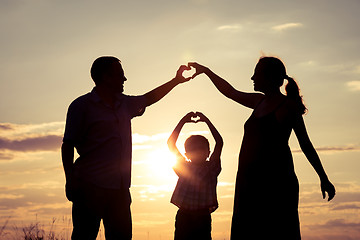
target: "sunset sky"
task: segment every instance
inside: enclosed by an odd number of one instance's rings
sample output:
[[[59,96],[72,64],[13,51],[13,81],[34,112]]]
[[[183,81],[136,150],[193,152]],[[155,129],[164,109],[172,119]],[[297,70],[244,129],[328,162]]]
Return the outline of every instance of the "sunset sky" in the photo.
[[[0,229],[8,221],[6,231],[11,232],[14,226],[20,227],[37,222],[48,226],[56,218],[56,231],[68,238],[70,231],[71,203],[66,200],[64,193],[65,180],[61,161],[60,150],[67,108],[73,99],[92,90],[93,84],[89,72],[92,63],[98,56],[111,55],[120,58],[128,80],[125,84],[125,94],[140,95],[172,79],[180,65],[195,61],[207,66],[240,90],[251,92],[253,84],[250,78],[259,57],[263,55],[278,56],[285,62],[288,74],[297,80],[309,111],[304,117],[310,137],[319,154],[327,174],[338,192],[333,201],[329,202],[322,199],[318,177],[299,148],[298,143],[293,133],[290,142],[300,186],[300,203],[299,207],[302,236],[304,240],[360,240],[360,113],[359,109],[360,97],[360,0],[319,0],[313,1],[277,0],[273,1],[259,0],[185,0],[181,1],[149,0],[116,1],[0,0],[0,6],[0,114]],[[169,202],[177,179],[171,168],[173,157],[167,149],[166,141],[179,119],[189,111],[201,111],[211,120],[223,137],[222,171],[218,179],[218,195],[219,207],[213,214],[213,240],[229,239],[235,179],[239,151],[243,134],[243,125],[250,114],[250,110],[222,96],[204,75],[177,87],[160,102],[148,108],[143,116],[133,120],[133,151],[132,192],[133,240],[172,240],[177,208]],[[178,143],[181,149],[184,141],[191,133],[199,131],[209,139],[212,148],[215,144],[204,123],[185,125]]]

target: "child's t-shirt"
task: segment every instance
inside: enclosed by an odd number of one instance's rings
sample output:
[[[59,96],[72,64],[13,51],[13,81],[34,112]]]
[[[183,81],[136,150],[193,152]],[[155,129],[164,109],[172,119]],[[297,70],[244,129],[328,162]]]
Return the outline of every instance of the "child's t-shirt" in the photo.
[[[171,199],[171,203],[182,209],[193,211],[209,209],[210,214],[218,208],[217,193],[216,194],[217,178],[221,170],[220,159],[214,159],[213,157],[201,164],[196,164],[186,161],[184,157],[182,156],[177,159],[177,163],[174,167],[175,172],[179,178]]]

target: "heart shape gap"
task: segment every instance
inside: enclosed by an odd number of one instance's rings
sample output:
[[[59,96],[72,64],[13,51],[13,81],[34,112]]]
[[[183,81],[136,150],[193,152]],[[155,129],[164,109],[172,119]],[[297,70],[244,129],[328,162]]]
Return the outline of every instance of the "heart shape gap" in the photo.
[[[191,117],[191,120],[195,122],[196,124],[200,119],[200,117],[198,116],[193,116],[195,117]]]
[[[188,78],[193,76],[194,75],[196,71],[195,68],[191,68],[190,70],[184,70],[182,75],[183,75],[184,78]]]

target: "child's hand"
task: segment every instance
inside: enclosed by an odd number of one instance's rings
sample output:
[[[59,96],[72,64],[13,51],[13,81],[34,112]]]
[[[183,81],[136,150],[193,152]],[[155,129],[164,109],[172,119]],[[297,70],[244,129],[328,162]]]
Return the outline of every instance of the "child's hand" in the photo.
[[[181,121],[184,123],[195,123],[197,122],[194,118],[198,117],[197,116],[195,112],[190,112],[188,113],[183,117]]]
[[[195,121],[197,122],[208,122],[209,120],[204,114],[200,112],[196,112],[195,115],[200,118]]]

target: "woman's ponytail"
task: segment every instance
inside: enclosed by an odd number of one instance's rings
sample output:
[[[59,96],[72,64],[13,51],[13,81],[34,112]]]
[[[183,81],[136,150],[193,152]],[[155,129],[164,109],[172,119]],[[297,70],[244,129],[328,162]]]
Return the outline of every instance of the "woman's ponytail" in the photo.
[[[286,74],[284,78],[288,81],[288,82],[286,86],[285,87],[286,95],[290,98],[294,100],[297,104],[299,112],[301,112],[301,114],[305,114],[307,112],[307,108],[305,106],[303,102],[302,96],[300,95],[300,91],[298,86],[295,80],[287,75]]]

